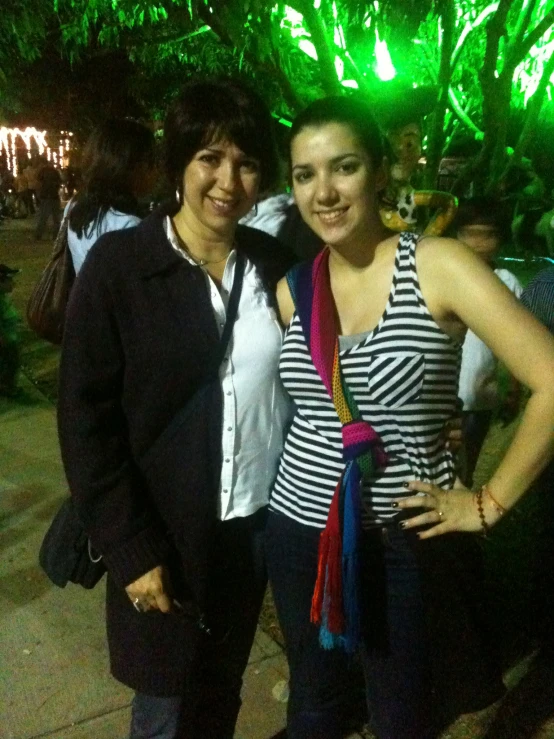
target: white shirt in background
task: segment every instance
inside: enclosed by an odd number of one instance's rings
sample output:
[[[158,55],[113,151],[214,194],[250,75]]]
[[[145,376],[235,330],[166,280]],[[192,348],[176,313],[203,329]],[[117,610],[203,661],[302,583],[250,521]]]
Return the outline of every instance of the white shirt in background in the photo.
[[[497,407],[500,400],[497,379],[497,361],[493,352],[468,328],[463,346],[459,386],[459,396],[463,402],[465,410],[489,410]],[[522,292],[522,285],[514,274],[505,269],[495,269],[495,273],[514,294],[519,298]]]
[[[120,230],[136,226],[141,222],[140,218],[134,215],[123,213],[110,208],[98,225],[91,233],[89,238],[85,233],[90,233],[88,226],[80,239],[69,227],[68,232],[68,243],[72,258],[75,272],[78,273],[90,249],[102,234],[109,232]],[[64,213],[64,217],[67,217],[72,201],[67,204]]]
[[[293,194],[283,193],[268,198],[258,203],[239,223],[261,230],[277,238],[281,227],[286,219],[289,207],[294,201]]]

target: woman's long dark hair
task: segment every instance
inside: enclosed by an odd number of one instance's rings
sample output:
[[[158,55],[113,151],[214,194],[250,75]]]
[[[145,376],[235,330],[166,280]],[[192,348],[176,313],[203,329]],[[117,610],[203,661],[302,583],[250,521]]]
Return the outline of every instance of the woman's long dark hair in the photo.
[[[128,214],[137,214],[138,204],[135,196],[132,191],[132,174],[136,167],[142,163],[154,165],[155,140],[153,132],[145,126],[134,121],[112,119],[95,129],[88,140],[83,154],[82,177],[82,184],[70,212],[69,221],[70,229],[80,237],[90,238],[108,211],[112,209]]]

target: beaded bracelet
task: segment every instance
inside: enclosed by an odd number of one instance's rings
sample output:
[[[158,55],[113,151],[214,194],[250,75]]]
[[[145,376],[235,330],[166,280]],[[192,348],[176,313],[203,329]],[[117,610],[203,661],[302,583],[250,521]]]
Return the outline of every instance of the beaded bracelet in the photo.
[[[482,534],[483,538],[487,538],[490,528],[485,518],[483,506],[483,487],[475,494],[476,503],[482,528]]]
[[[493,506],[497,512],[501,517],[507,513],[507,509],[498,502],[495,498],[490,491],[489,487],[486,484],[482,486],[482,492],[486,494],[492,502]]]

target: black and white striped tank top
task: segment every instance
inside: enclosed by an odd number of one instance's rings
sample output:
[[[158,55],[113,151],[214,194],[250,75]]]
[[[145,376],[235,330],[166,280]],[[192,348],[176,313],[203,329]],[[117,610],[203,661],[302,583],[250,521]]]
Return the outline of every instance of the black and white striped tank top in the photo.
[[[415,479],[433,483],[447,489],[452,487],[455,477],[453,455],[445,449],[442,433],[446,421],[456,410],[461,345],[448,336],[435,322],[428,310],[420,290],[415,264],[416,235],[404,232],[399,239],[391,292],[384,312],[375,330],[357,337],[343,337],[340,343],[341,366],[345,379],[353,393],[363,419],[368,421],[382,438],[389,460],[387,467],[363,486],[363,524],[366,528],[389,519],[397,513],[390,505],[391,501],[406,494],[403,482]],[[270,503],[270,508],[309,526],[324,528],[334,490],[343,469],[341,427],[333,404],[311,360],[299,319],[295,312],[286,334],[280,357],[280,374],[284,385],[296,404],[295,414],[286,441]]]

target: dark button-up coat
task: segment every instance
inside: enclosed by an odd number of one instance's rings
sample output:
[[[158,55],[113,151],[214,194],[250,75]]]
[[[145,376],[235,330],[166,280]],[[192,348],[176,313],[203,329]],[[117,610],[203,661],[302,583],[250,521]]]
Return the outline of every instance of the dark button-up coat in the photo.
[[[162,214],[154,213],[135,228],[106,234],[92,248],[76,282],[69,303],[62,353],[58,412],[60,445],[69,486],[82,522],[95,548],[102,554],[108,570],[107,621],[112,672],[116,678],[138,691],[155,696],[180,694],[201,632],[198,626],[206,596],[210,542],[215,527],[220,470],[222,398],[218,382],[205,383],[206,373],[219,336],[204,275],[175,252],[165,236]],[[174,596],[186,607],[183,614],[164,615],[157,611],[137,615],[123,588],[160,563],[169,566]],[[290,264],[290,257],[276,240],[255,229],[238,227],[236,247],[254,262],[270,295]],[[185,417],[175,429],[171,423],[185,409]]]

